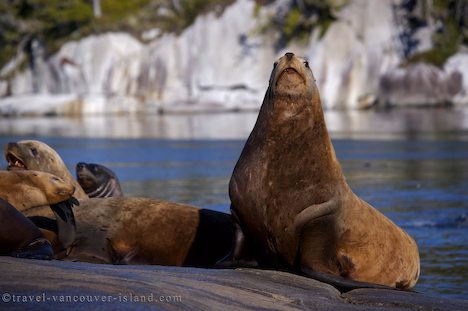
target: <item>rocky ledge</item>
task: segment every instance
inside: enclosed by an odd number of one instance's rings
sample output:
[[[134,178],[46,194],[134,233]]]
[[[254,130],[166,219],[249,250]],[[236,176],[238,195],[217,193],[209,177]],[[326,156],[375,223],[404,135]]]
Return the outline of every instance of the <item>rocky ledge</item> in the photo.
[[[52,309],[56,310],[99,309],[117,310],[122,309],[146,309],[169,310],[217,309],[242,310],[250,309],[283,310],[468,310],[468,301],[438,298],[418,293],[392,290],[362,289],[355,290],[342,294],[330,285],[289,273],[274,271],[247,269],[238,269],[234,270],[152,266],[118,266],[56,261],[40,261],[1,257],[0,262],[0,289],[0,309]]]

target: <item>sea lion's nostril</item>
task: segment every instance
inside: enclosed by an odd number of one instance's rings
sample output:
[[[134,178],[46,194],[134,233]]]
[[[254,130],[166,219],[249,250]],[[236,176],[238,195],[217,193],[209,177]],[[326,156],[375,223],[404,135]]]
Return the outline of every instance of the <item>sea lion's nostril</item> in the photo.
[[[292,61],[291,60],[294,55],[294,53],[289,52],[284,55],[287,57],[288,61]]]

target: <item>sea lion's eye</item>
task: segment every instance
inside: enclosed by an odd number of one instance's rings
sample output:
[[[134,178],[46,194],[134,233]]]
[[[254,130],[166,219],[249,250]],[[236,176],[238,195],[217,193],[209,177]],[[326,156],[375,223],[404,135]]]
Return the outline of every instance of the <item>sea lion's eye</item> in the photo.
[[[277,62],[275,62],[273,68],[274,70],[277,66]]]
[[[308,61],[304,61],[304,64],[306,68],[309,68],[309,64]]]
[[[31,148],[30,150],[33,156],[36,157],[38,153],[37,149],[35,148]]]

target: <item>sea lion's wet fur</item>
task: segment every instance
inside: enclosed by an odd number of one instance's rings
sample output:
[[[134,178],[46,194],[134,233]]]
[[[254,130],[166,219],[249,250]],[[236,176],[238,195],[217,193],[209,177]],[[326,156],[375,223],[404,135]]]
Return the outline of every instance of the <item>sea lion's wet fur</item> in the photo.
[[[118,197],[122,197],[123,193],[117,176],[112,170],[103,165],[99,164],[79,162],[76,166],[76,174],[78,182],[89,197],[93,198]]]
[[[160,200],[141,198],[93,198],[81,203],[80,207],[74,209],[77,228],[75,244],[66,260],[82,261],[100,263],[129,264],[145,264],[203,266],[212,266],[230,251],[233,232],[233,225],[230,215],[223,213],[201,209],[187,205]]]
[[[30,170],[34,170],[46,172],[53,174],[74,185],[75,189],[74,197],[80,201],[89,198],[78,183],[73,177],[67,168],[62,159],[56,151],[45,143],[35,140],[23,140],[16,143],[9,143],[4,150],[6,160],[9,162],[8,170],[12,170],[18,168],[15,164],[20,163],[19,168]]]
[[[41,232],[31,221],[18,211],[15,207],[5,200],[0,199],[0,255],[5,256],[5,255],[24,258],[43,259],[52,259],[53,253],[51,245],[44,237]]]
[[[37,171],[22,170],[20,171],[0,171],[0,197],[7,201],[21,212],[28,209],[36,207],[54,204],[70,199],[75,189],[73,185],[54,175],[45,172]]]
[[[311,71],[305,61],[288,53],[276,63],[270,78],[270,83],[255,126],[247,141],[233,172],[229,189],[232,213],[236,216],[247,240],[252,244],[260,265],[274,267],[327,273],[359,281],[381,284],[406,289],[414,286],[419,276],[419,255],[416,243],[409,235],[378,211],[355,195],[345,181],[326,128],[318,89]]]

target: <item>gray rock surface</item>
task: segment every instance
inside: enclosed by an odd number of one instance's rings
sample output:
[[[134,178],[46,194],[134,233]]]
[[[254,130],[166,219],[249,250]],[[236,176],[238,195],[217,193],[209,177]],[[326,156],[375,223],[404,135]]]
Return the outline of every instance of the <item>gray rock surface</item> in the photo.
[[[416,293],[387,290],[361,289],[342,294],[329,285],[314,280],[284,272],[247,269],[238,269],[234,270],[152,266],[119,266],[53,261],[40,261],[0,257],[0,309],[22,310],[27,309],[52,309],[57,310],[98,309],[114,310],[141,309],[172,310],[246,310],[251,309],[264,310],[468,310],[468,301],[436,298]]]

